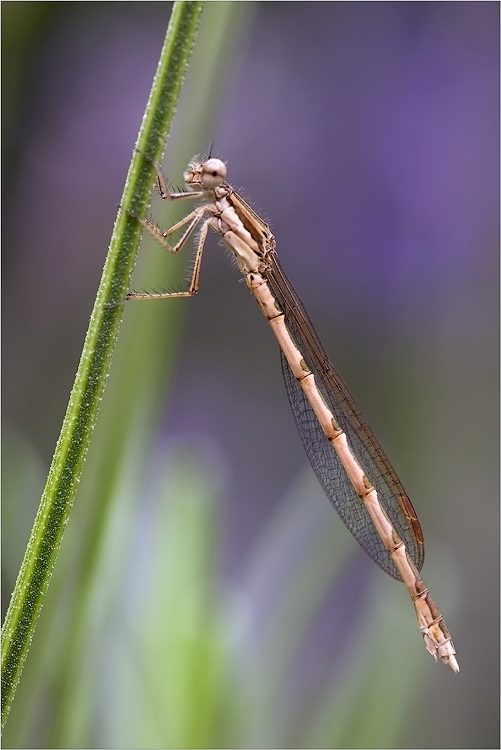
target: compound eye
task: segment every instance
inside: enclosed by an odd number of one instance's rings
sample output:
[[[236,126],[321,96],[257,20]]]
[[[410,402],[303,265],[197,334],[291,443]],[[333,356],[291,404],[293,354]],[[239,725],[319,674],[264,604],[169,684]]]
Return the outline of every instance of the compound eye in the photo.
[[[202,185],[206,188],[212,189],[222,184],[226,177],[227,172],[226,165],[220,159],[214,158],[210,158],[203,164],[201,172],[201,179]]]

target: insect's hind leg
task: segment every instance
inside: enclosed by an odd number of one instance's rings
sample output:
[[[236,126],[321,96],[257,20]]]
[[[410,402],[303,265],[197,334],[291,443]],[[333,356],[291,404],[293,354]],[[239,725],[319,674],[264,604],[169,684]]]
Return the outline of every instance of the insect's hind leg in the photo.
[[[202,224],[192,271],[191,278],[188,290],[177,292],[143,293],[129,292],[126,297],[126,300],[139,299],[155,299],[178,298],[190,297],[194,295],[198,292],[199,286],[200,271],[203,251],[211,218],[210,216]],[[187,231],[191,232],[194,227],[190,226]],[[151,225],[158,230],[155,225]],[[198,224],[199,217],[196,222]]]

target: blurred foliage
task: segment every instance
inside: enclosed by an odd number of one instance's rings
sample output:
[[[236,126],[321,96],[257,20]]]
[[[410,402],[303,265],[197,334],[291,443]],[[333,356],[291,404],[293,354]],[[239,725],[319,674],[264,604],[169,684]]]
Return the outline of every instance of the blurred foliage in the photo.
[[[53,747],[387,747],[398,746],[398,737],[418,686],[423,655],[402,588],[401,609],[395,611],[391,582],[376,573],[363,593],[362,618],[346,641],[345,628],[332,628],[342,657],[334,660],[320,684],[306,680],[298,693],[293,687],[304,644],[326,602],[352,567],[352,546],[344,528],[336,520],[309,470],[283,501],[248,559],[243,587],[225,583],[221,567],[221,497],[226,467],[213,446],[194,440],[183,443],[159,444],[148,464],[150,476],[142,491],[131,491],[131,478],[141,471],[139,446],[133,442],[105,534],[99,572],[93,579],[86,612],[79,612],[85,621],[74,671],[67,675],[63,620],[71,616],[67,590],[74,552],[65,541],[65,558],[56,570],[50,596],[4,736],[4,747],[48,746]],[[75,526],[67,536],[75,543]]]

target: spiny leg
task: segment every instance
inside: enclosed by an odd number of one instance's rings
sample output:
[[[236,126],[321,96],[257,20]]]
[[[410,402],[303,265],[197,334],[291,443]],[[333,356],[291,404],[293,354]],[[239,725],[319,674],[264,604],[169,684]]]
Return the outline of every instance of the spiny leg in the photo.
[[[183,247],[197,225],[200,221],[207,208],[205,205],[194,210],[167,230],[163,232],[152,222],[147,218],[142,218],[129,211],[126,212],[133,216],[167,251],[174,253],[178,253]],[[165,239],[189,222],[190,224],[177,243],[172,247]]]
[[[188,290],[179,292],[149,293],[143,293],[129,292],[126,297],[126,300],[137,299],[156,299],[177,298],[190,297],[194,295],[198,292],[201,263],[205,242],[211,218],[210,217],[202,223],[196,252],[190,284]]]
[[[163,232],[152,222],[148,218],[143,219],[126,209],[128,214],[133,217],[169,252],[177,253],[181,250],[209,207],[205,205],[197,208],[167,230]],[[197,247],[189,289],[183,292],[147,293],[129,292],[125,299],[149,299],[189,297],[197,293],[199,286],[199,281],[201,262],[204,246],[210,220],[210,218],[203,222]],[[165,177],[161,168],[157,163],[144,153],[137,150],[155,168],[157,175],[156,183],[161,198],[173,201],[177,199],[194,199],[206,197],[204,191],[189,191],[170,194]],[[176,244],[172,247],[165,239],[187,224],[190,221],[189,226]]]

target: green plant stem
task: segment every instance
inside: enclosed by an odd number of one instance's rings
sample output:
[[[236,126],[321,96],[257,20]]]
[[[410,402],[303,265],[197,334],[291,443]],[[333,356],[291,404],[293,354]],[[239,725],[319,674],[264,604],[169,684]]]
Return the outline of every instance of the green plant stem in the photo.
[[[50,469],[48,478],[2,630],[2,727],[6,720],[30,645],[61,542],[95,423],[123,313],[123,304],[111,304],[123,300],[128,289],[141,237],[141,226],[124,211],[119,211],[69,403]],[[173,11],[137,143],[138,149],[156,161],[160,160],[171,125],[199,24],[203,2],[175,2]],[[136,151],[132,159],[122,199],[122,206],[143,216],[150,198],[155,169]]]

